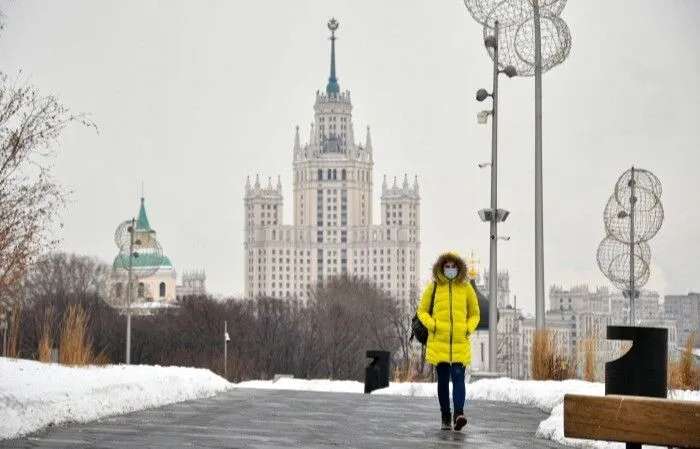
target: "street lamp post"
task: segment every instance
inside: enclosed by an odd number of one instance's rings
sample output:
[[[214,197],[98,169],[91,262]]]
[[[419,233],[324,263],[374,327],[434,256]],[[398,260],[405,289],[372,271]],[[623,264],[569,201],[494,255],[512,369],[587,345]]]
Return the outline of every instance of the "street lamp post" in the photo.
[[[224,378],[228,380],[227,373],[227,345],[230,340],[229,334],[227,330],[227,321],[225,321],[224,324]]]
[[[130,366],[131,356],[131,317],[132,285],[132,274],[133,268],[134,246],[134,241],[135,219],[132,218],[130,227],[128,228],[130,236],[129,252],[128,271],[127,300],[127,327],[126,334],[127,332],[126,341],[126,364]]]
[[[513,66],[508,66],[500,71],[498,62],[499,32],[499,24],[497,20],[494,24],[494,35],[485,38],[484,43],[487,48],[492,48],[494,53],[493,62],[493,89],[491,95],[484,89],[479,89],[476,94],[476,100],[480,102],[491,96],[494,108],[490,111],[481,111],[477,116],[479,123],[485,123],[489,114],[492,118],[491,173],[491,194],[490,209],[482,209],[479,213],[482,220],[490,222],[489,304],[489,372],[497,372],[497,242],[498,238],[497,229],[497,223],[506,219],[510,212],[497,208],[497,134],[498,112],[498,77],[500,73],[505,73],[509,78],[518,74]]]
[[[535,64],[534,68],[535,80],[535,292],[536,314],[536,329],[543,329],[545,325],[544,280],[543,220],[543,197],[542,164],[542,73],[541,38],[539,0],[532,0],[533,9]]]

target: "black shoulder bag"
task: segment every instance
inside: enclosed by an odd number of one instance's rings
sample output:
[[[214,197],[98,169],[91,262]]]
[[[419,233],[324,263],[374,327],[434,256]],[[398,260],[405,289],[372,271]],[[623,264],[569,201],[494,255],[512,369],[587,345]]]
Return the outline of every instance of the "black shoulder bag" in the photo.
[[[423,345],[426,345],[428,337],[428,330],[418,317],[417,312],[415,313],[411,323],[412,331],[409,341],[410,343],[414,337]],[[437,284],[434,280],[429,312],[432,317]]]

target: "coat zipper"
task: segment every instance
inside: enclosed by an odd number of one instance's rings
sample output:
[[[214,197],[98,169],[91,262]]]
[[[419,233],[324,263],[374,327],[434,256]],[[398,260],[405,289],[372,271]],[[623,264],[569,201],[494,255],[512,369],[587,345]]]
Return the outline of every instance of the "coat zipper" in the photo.
[[[449,296],[450,318],[450,342],[449,351],[450,363],[452,363],[452,354],[453,348],[452,350],[453,338],[453,323],[452,300],[452,280],[450,280],[449,283]]]

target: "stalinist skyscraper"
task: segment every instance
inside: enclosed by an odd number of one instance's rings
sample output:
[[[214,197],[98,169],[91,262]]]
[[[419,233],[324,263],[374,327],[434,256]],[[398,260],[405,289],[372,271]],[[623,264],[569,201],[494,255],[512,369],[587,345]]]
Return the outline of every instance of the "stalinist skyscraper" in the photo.
[[[341,92],[336,73],[335,33],[339,23],[332,18],[328,23],[331,36],[330,76],[324,93],[317,90],[314,107],[314,120],[310,127],[308,142],[302,144],[297,125],[293,148],[293,225],[283,225],[283,198],[281,180],[274,185],[271,178],[261,185],[259,177],[246,182],[244,199],[245,211],[245,296],[295,297],[305,302],[315,284],[331,277],[344,275],[360,277],[371,281],[400,300],[410,301],[419,291],[420,201],[417,177],[410,184],[407,174],[399,181],[394,177],[390,187],[385,176],[382,184],[380,224],[373,224],[373,146],[368,126],[364,144],[355,142],[350,91]]]

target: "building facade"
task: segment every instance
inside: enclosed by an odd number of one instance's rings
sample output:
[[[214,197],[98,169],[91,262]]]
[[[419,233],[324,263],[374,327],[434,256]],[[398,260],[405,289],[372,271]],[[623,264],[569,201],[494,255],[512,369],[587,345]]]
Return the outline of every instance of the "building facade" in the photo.
[[[207,296],[206,285],[206,274],[204,270],[193,270],[183,272],[181,277],[182,283],[176,287],[177,299],[179,300],[186,297],[195,296]]]
[[[700,293],[691,292],[686,295],[666,295],[664,298],[664,313],[666,320],[675,320],[677,331],[677,344],[682,347],[686,342],[693,332],[696,338],[695,346],[700,348]]]
[[[607,287],[598,287],[594,290],[589,289],[588,285],[577,285],[567,290],[561,286],[555,285],[551,285],[549,294],[550,306],[549,310],[554,311],[576,311],[603,312],[607,313],[609,309],[609,292]]]
[[[385,176],[381,191],[381,224],[373,224],[373,207],[374,183],[372,138],[368,127],[364,143],[356,143],[350,91],[340,92],[335,67],[335,32],[339,24],[333,19],[328,24],[331,34],[331,53],[330,76],[324,92],[316,92],[313,121],[307,142],[302,143],[297,125],[293,148],[293,224],[284,224],[282,219],[284,205],[281,180],[273,187],[270,177],[266,186],[262,186],[257,175],[254,183],[246,181],[244,201],[245,220],[244,295],[248,298],[260,296],[294,298],[306,302],[316,283],[334,276],[351,275],[373,281],[382,289],[407,303],[419,291],[420,201],[417,177],[410,184],[407,174],[400,185],[395,177],[390,187]]]
[[[639,296],[634,301],[635,313],[635,317],[638,322],[633,325],[644,326],[651,322],[655,322],[662,319],[663,311],[660,302],[660,296],[657,291],[643,289],[639,292]],[[630,311],[630,300],[626,298],[620,292],[616,292],[610,296],[610,312],[613,316],[613,324],[629,325]]]

